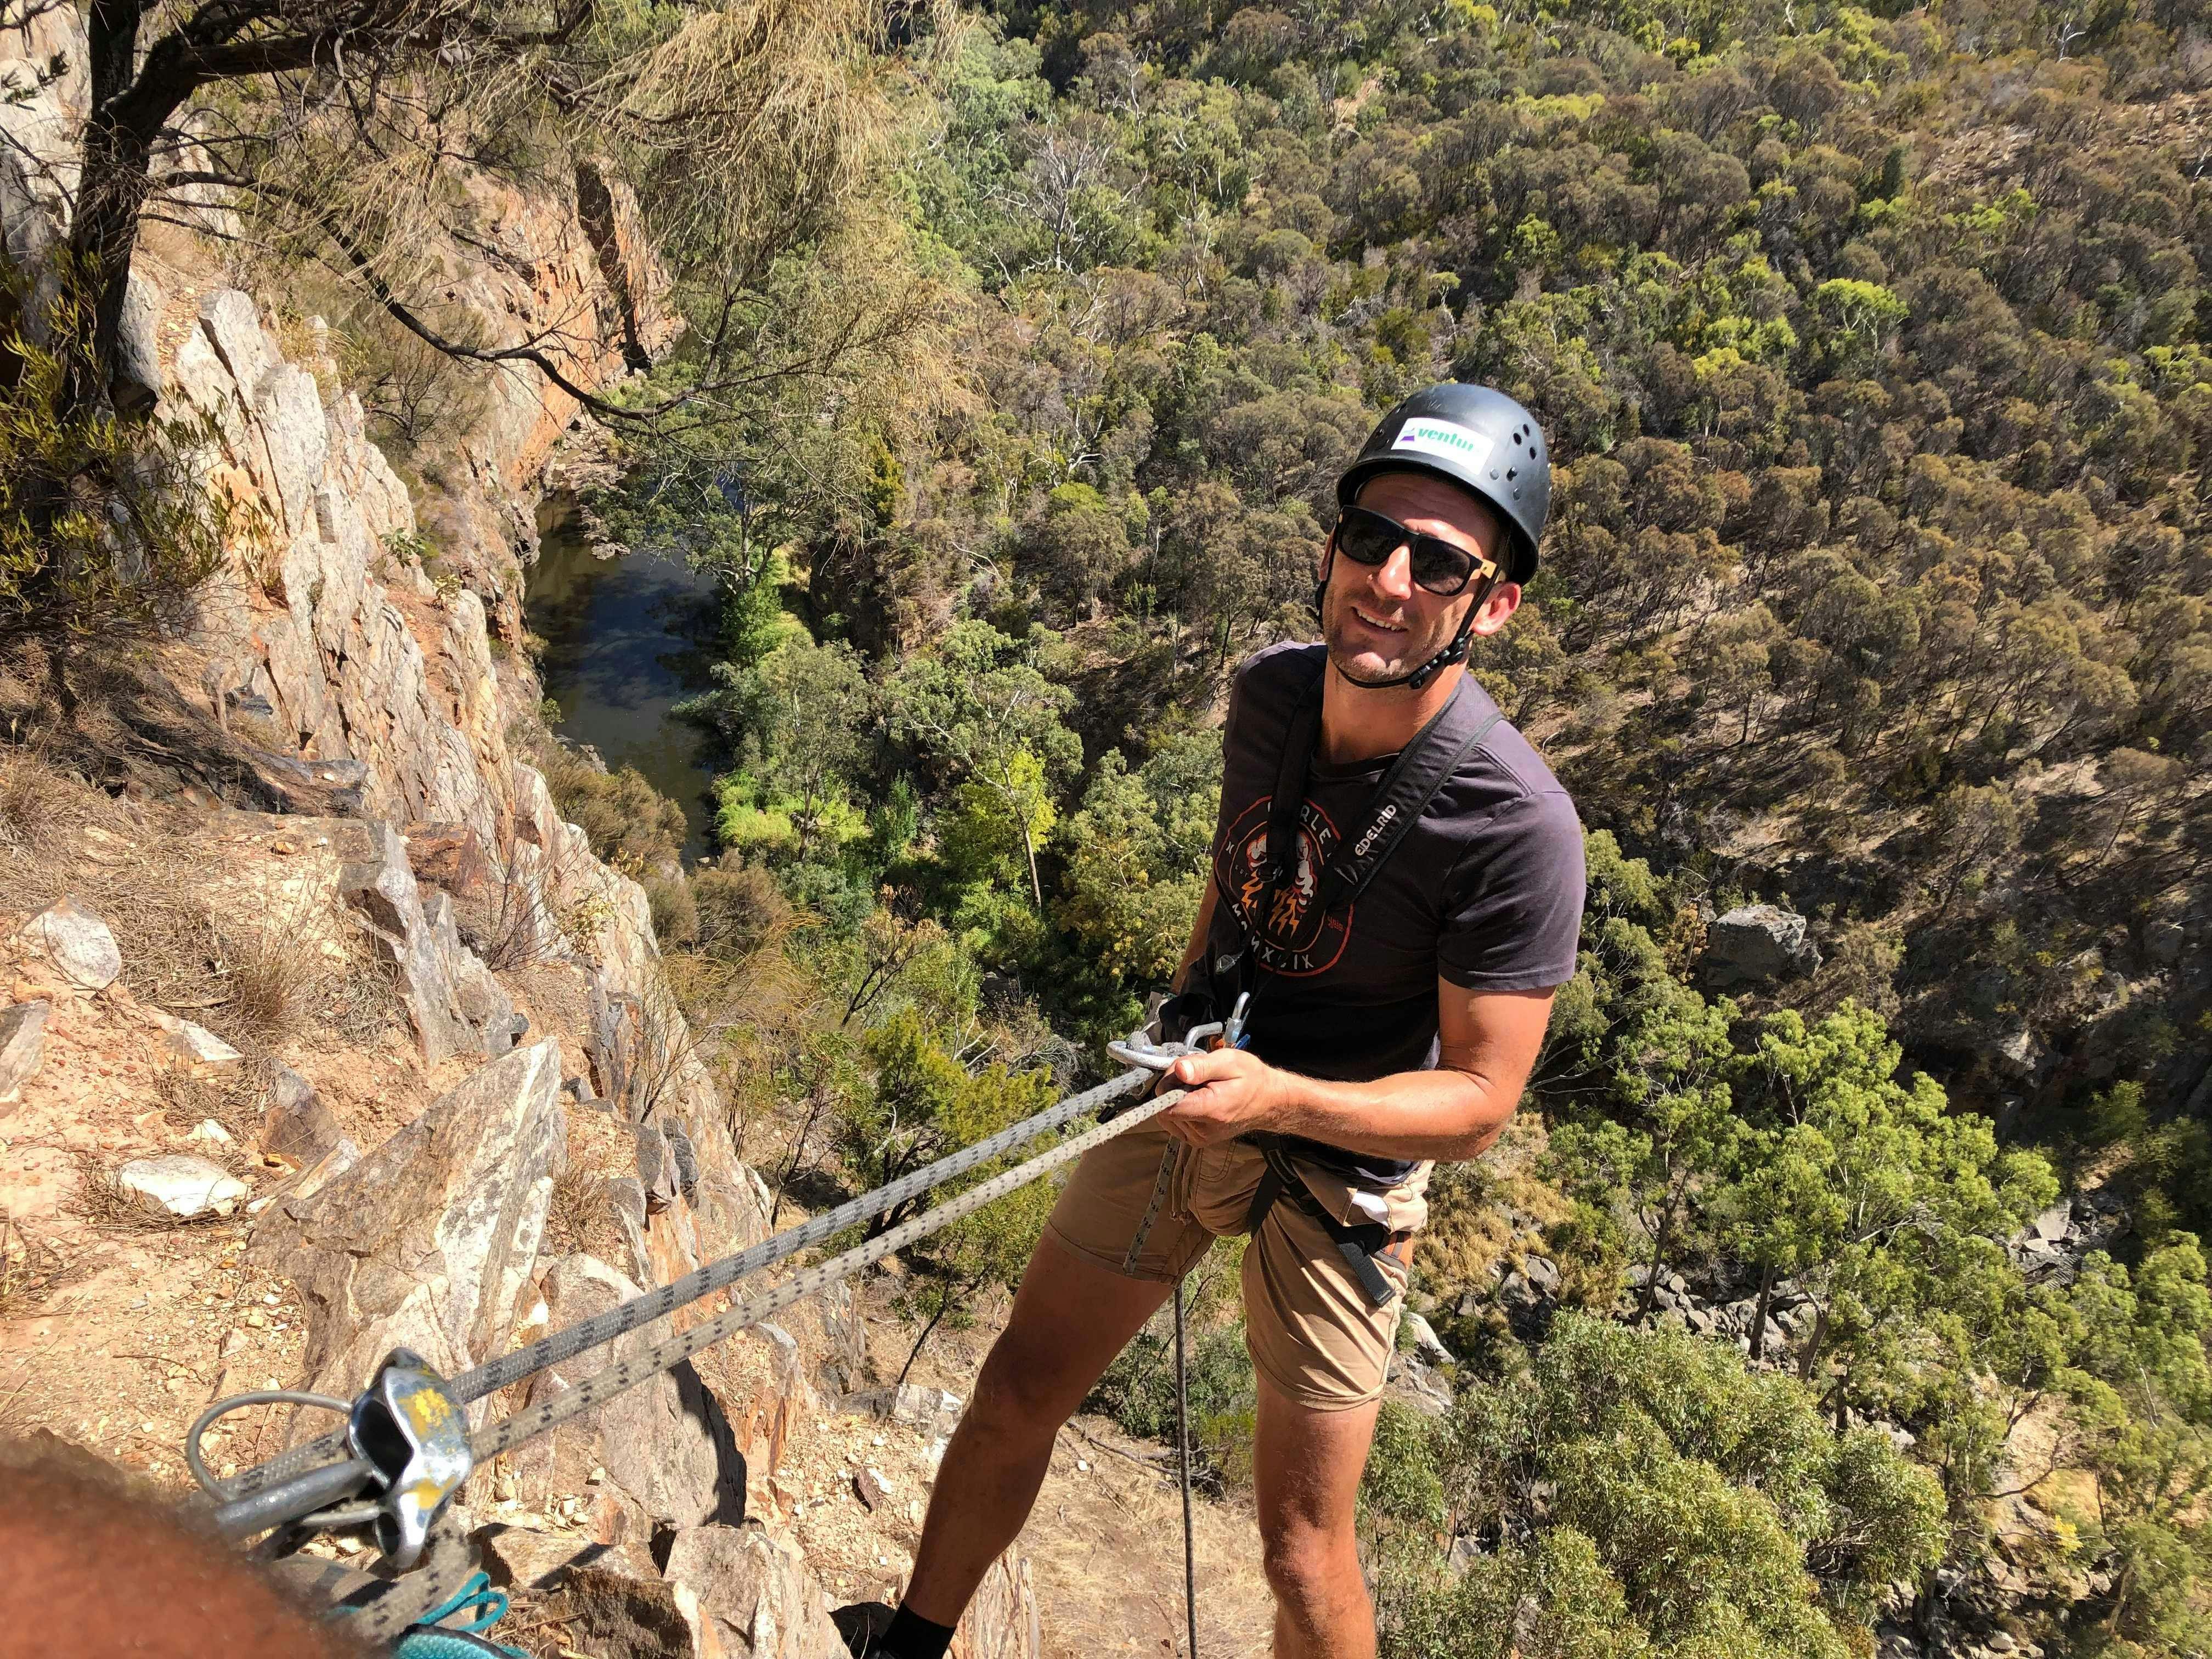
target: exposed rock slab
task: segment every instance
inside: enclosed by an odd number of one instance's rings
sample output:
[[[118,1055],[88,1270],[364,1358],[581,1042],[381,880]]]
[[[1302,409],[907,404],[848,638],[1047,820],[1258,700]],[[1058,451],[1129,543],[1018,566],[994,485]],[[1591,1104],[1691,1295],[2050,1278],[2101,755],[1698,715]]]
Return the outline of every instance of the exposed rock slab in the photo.
[[[726,1416],[688,1362],[624,1391],[582,1421],[597,1426],[600,1449],[598,1459],[617,1486],[655,1526],[695,1526],[715,1520],[742,1521],[745,1510],[746,1466]],[[640,1286],[605,1262],[586,1254],[562,1256],[547,1268],[541,1285],[551,1328],[559,1329],[606,1311],[640,1294]],[[661,1322],[564,1362],[547,1374],[551,1392],[574,1386],[609,1365],[636,1358],[668,1333]]]
[[[471,1367],[503,1345],[541,1239],[554,1176],[565,1164],[565,1119],[558,1103],[562,1058],[550,1039],[515,1051],[483,1066],[362,1160],[307,1196],[281,1196],[256,1225],[248,1253],[260,1270],[283,1274],[297,1285],[309,1314],[305,1364],[311,1388],[346,1395],[357,1389],[392,1346],[407,1345],[446,1375]]]
[[[339,886],[381,944],[396,973],[399,993],[428,1064],[434,1064],[459,1054],[499,1054],[512,1047],[517,1033],[514,1006],[483,961],[460,940],[448,896],[434,889],[426,904],[400,836],[386,823],[351,825]]]
[[[678,1593],[700,1654],[731,1659],[843,1659],[848,1650],[829,1618],[818,1583],[790,1544],[756,1527],[708,1525],[687,1528],[678,1534],[666,1558],[665,1577]]]

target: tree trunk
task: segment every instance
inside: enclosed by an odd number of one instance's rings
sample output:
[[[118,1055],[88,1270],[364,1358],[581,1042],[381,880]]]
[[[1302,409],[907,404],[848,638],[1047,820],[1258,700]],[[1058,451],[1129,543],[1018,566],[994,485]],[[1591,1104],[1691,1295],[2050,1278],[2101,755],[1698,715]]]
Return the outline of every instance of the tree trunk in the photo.
[[[1763,1268],[1750,1337],[1749,1358],[1755,1364],[1762,1359],[1765,1330],[1770,1310],[1771,1291],[1776,1275],[1774,1264],[1768,1263]]]
[[[1829,1314],[1825,1305],[1817,1309],[1814,1329],[1808,1337],[1800,1361],[1799,1372],[1800,1380],[1808,1383],[1811,1382],[1824,1344]]]
[[[1639,1316],[1649,1317],[1656,1306],[1656,1285],[1663,1265],[1666,1243],[1673,1219],[1672,1204],[1662,1214],[1659,1226],[1655,1229],[1653,1249],[1640,1299]]]
[[[955,1300],[952,1287],[948,1284],[940,1284],[939,1298],[933,1312],[915,1341],[892,1388],[894,1398],[898,1389],[903,1386],[911,1370],[924,1346]],[[962,1288],[962,1296],[970,1293],[975,1286],[966,1286]]]
[[[173,58],[140,75],[137,51],[143,0],[94,0],[88,19],[89,114],[82,140],[82,172],[69,238],[70,281],[87,302],[68,314],[68,374],[62,392],[62,414],[107,404],[112,392],[121,393],[128,411],[150,406],[155,389],[114,386],[120,354],[122,320],[141,208],[147,194],[152,144],[162,125],[192,89],[194,80]]]

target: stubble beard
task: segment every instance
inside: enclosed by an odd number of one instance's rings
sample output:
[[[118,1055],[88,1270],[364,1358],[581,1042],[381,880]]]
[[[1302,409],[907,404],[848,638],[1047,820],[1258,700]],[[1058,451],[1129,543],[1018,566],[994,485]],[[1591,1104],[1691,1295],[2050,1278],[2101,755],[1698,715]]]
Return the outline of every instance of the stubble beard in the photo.
[[[1331,663],[1343,677],[1355,685],[1389,679],[1414,671],[1448,647],[1457,620],[1449,611],[1426,632],[1409,627],[1405,634],[1386,635],[1397,647],[1395,656],[1377,661],[1376,635],[1350,614],[1356,602],[1347,584],[1334,572],[1324,592],[1322,617],[1323,641]],[[1382,608],[1370,604],[1361,607],[1374,614]],[[1407,688],[1375,685],[1372,689],[1404,690]]]

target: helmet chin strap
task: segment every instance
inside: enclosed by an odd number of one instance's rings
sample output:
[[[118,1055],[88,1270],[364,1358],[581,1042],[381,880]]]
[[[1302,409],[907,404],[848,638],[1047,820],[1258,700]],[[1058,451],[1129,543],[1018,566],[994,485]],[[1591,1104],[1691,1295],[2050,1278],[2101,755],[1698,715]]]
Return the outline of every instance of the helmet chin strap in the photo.
[[[1494,576],[1483,580],[1453,639],[1431,659],[1408,672],[1381,679],[1365,680],[1351,676],[1332,660],[1331,667],[1351,685],[1365,690],[1391,689],[1403,685],[1419,692],[1449,665],[1464,660],[1470,650],[1472,624],[1497,580]],[[1332,543],[1328,560],[1316,589],[1315,607],[1318,621],[1329,577],[1333,573],[1334,550]]]

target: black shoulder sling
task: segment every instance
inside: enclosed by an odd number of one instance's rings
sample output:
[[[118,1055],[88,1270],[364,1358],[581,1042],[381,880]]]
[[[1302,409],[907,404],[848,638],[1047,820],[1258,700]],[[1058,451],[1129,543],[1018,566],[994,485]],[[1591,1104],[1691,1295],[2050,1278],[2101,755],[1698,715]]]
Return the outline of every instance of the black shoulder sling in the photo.
[[[1360,897],[1444,784],[1504,717],[1497,708],[1480,715],[1464,677],[1446,704],[1399,753],[1374,791],[1359,833],[1340,842],[1318,876],[1314,901],[1322,916]],[[1267,1165],[1248,1216],[1247,1231],[1256,1233],[1276,1201],[1286,1196],[1322,1224],[1371,1302],[1384,1307],[1396,1294],[1373,1261],[1390,1247],[1390,1231],[1380,1222],[1350,1224],[1340,1221],[1315,1198],[1291,1163],[1291,1152],[1310,1144],[1263,1131],[1243,1138],[1261,1151]],[[1296,874],[1299,824],[1320,727],[1327,656],[1321,653],[1287,731],[1270,806],[1267,873],[1257,917],[1271,915],[1278,890]],[[1254,928],[1245,922],[1243,946],[1237,963],[1241,989],[1255,992],[1261,969]]]

